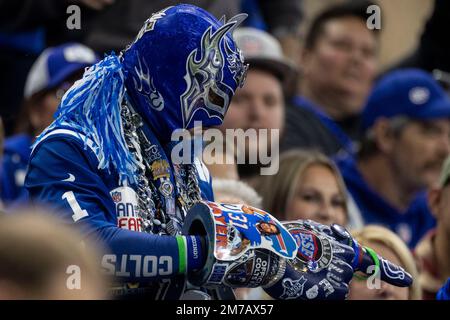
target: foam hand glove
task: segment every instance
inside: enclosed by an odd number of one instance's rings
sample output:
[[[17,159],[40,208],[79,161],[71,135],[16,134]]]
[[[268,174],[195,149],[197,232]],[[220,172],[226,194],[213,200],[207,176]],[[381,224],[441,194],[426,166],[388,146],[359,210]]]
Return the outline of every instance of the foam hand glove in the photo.
[[[397,286],[409,286],[412,282],[411,276],[401,268],[377,255],[373,250],[360,246],[343,227],[337,225],[327,226],[308,220],[303,220],[281,223],[267,212],[246,205],[222,204],[211,202],[200,202],[191,208],[186,217],[183,230],[185,234],[205,236],[206,263],[200,270],[188,274],[188,281],[195,286],[212,287],[223,285],[231,287],[253,287],[262,286],[268,294],[277,299],[345,299],[348,293],[348,285],[355,271],[370,273],[369,267],[374,266],[374,270],[380,273],[381,279]]]
[[[265,291],[274,298],[279,299],[345,299],[348,293],[348,285],[355,271],[361,271],[365,273],[378,272],[382,280],[397,286],[409,286],[413,283],[411,276],[400,267],[379,256],[371,249],[360,246],[343,227],[336,224],[329,226],[323,225],[309,220],[305,221],[298,221],[283,223],[296,240],[298,247],[298,251],[295,259],[287,261],[285,274],[280,280],[270,286],[266,286]]]

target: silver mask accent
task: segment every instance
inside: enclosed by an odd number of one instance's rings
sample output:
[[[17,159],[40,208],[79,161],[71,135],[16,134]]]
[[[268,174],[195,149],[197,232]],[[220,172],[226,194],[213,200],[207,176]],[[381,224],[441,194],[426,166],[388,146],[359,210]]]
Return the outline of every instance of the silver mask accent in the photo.
[[[194,49],[189,55],[186,62],[186,73],[184,77],[186,84],[186,89],[180,97],[180,102],[182,110],[183,122],[183,126],[186,128],[192,119],[193,114],[199,109],[206,111],[210,117],[216,117],[220,119],[224,118],[229,102],[229,98],[228,93],[222,90],[218,84],[229,89],[229,91],[234,93],[233,89],[222,82],[223,78],[224,56],[220,46],[227,32],[231,32],[248,16],[245,14],[239,14],[231,19],[219,28],[213,34],[211,25],[202,36],[200,49],[201,57],[196,59],[198,49]],[[223,117],[212,115],[208,112],[210,110],[215,111]],[[235,76],[234,78],[237,84],[240,85],[239,79]],[[227,44],[224,46],[229,48],[228,52],[233,53]],[[230,70],[234,75],[238,73],[236,68],[235,74],[231,68]],[[237,67],[237,60],[233,64]]]
[[[136,89],[140,94],[144,96],[148,103],[154,110],[159,111],[163,110],[164,106],[164,100],[161,94],[157,90],[154,85],[153,79],[150,75],[149,68],[144,59],[142,63],[140,57],[138,57],[138,65],[134,69],[135,73],[133,76],[133,81]]]

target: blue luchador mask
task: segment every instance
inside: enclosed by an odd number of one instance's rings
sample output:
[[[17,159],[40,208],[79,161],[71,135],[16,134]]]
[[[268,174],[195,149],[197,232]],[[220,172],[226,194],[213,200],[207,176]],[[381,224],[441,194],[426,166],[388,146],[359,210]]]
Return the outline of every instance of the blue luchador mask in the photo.
[[[136,39],[123,53],[123,65],[125,72],[127,93],[133,105],[151,126],[157,136],[163,141],[167,141],[174,129],[192,129],[195,121],[201,121],[203,128],[221,124],[235,90],[243,85],[247,68],[242,54],[232,37],[232,31],[246,18],[245,14],[237,15],[226,22],[223,17],[220,21],[206,11],[193,5],[177,5],[155,13],[145,22]]]

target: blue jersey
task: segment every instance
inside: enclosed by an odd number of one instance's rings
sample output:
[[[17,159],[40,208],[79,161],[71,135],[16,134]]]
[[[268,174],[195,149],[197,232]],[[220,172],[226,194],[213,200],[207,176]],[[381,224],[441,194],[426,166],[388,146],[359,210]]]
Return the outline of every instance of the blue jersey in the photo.
[[[3,158],[1,159],[0,178],[0,196],[4,203],[4,204],[8,206],[16,203],[20,203],[24,202],[28,199],[28,195],[24,186],[24,180],[27,166],[31,150],[32,137],[25,134],[20,134],[11,137],[5,140]]]
[[[86,148],[80,135],[68,127],[60,127],[48,132],[34,148],[31,154],[25,185],[33,201],[54,206],[58,215],[67,223],[76,225],[84,237],[104,243],[108,252],[102,257],[101,266],[110,274],[125,282],[136,282],[145,283],[153,281],[148,287],[153,298],[161,298],[161,279],[167,278],[179,283],[183,283],[184,275],[187,271],[199,266],[201,254],[197,237],[163,236],[139,232],[141,222],[138,213],[137,193],[129,186],[118,184],[119,178],[116,172],[98,169],[99,159],[95,156],[93,142],[88,139]],[[212,192],[209,174],[199,161],[196,166],[199,183],[204,198],[212,201]],[[175,286],[177,291],[170,298],[177,298],[183,288],[183,284]],[[171,280],[164,280],[165,285]]]
[[[345,183],[363,218],[366,224],[380,224],[390,229],[401,237],[410,248],[413,248],[422,237],[431,229],[435,226],[435,220],[429,210],[425,192],[422,192],[417,195],[405,212],[402,212],[395,208],[367,184],[363,177],[357,168],[355,160],[351,157],[337,158],[337,164],[343,176]]]

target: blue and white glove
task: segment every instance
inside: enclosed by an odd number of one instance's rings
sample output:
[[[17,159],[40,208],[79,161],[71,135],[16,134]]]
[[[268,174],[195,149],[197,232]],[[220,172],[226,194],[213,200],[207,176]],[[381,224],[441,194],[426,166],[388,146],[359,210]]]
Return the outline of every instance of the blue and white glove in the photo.
[[[304,221],[285,222],[284,225],[294,237],[298,245],[298,251],[295,259],[287,261],[285,274],[280,280],[270,286],[264,288],[269,295],[277,299],[297,299],[301,300],[316,299],[326,299],[335,300],[346,299],[348,292],[348,285],[355,271],[370,272],[369,266],[374,266],[373,271],[379,273],[380,279],[394,285],[403,287],[412,285],[412,277],[400,267],[379,256],[369,248],[361,247],[342,226],[335,224],[328,226],[317,223],[310,220]]]
[[[338,225],[327,226],[308,220],[281,223],[267,212],[249,206],[208,202],[200,202],[191,208],[186,217],[183,229],[185,234],[205,236],[206,263],[199,271],[188,273],[188,281],[195,286],[212,287],[223,285],[231,287],[255,287],[262,286],[269,295],[276,299],[345,299],[348,293],[348,285],[355,271],[367,272],[367,267],[375,265],[375,271],[379,270],[381,279],[397,286],[409,286],[412,282],[411,276],[401,268],[382,258],[370,249],[361,247],[344,228]]]

